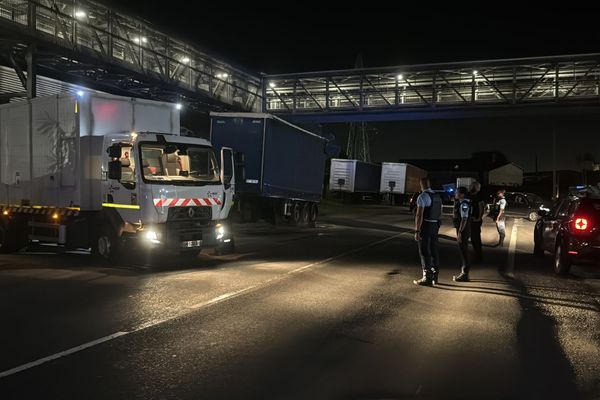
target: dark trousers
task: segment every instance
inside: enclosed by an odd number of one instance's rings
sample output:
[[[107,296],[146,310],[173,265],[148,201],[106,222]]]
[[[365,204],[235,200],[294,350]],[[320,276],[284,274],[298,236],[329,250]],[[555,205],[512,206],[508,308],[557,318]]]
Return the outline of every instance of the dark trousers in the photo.
[[[430,279],[434,277],[432,276],[439,271],[439,262],[438,241],[439,223],[429,222],[424,221],[422,225],[421,230],[420,239],[418,243],[419,252],[421,260],[421,265],[425,276]]]
[[[482,244],[481,235],[482,221],[471,221],[471,242],[475,255],[475,260],[480,262],[482,258]]]
[[[468,254],[468,244],[470,233],[469,227],[465,227],[462,233],[461,237],[461,241],[458,245],[461,257],[462,263],[462,273],[468,274],[470,270],[470,264]],[[457,237],[458,235],[459,229],[456,227]]]

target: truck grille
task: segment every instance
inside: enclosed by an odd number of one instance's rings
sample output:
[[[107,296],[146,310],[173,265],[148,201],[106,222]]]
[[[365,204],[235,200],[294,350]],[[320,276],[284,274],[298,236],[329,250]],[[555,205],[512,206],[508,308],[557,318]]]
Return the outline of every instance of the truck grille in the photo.
[[[192,207],[170,207],[168,210],[168,221],[201,221],[212,220],[212,206],[194,206]]]

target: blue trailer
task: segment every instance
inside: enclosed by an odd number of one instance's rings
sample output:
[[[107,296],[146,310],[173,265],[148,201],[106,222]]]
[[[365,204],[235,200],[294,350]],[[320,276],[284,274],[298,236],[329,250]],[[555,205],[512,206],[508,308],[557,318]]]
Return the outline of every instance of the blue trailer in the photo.
[[[273,115],[260,113],[211,113],[211,141],[216,149],[230,148],[234,151],[236,174],[236,209],[242,221],[255,220],[259,218],[268,219],[276,223],[283,218],[293,225],[300,224],[314,225],[318,214],[318,207],[323,191],[327,140],[321,136],[292,124]]]

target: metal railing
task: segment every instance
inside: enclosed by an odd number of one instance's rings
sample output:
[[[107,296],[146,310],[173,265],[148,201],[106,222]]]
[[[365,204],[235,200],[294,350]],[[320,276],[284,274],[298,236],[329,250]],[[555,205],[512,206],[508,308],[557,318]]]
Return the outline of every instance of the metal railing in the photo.
[[[586,100],[600,101],[599,87],[600,77],[600,54],[520,59],[481,61],[446,64],[434,64],[316,72],[265,76],[265,97],[264,107],[268,112],[285,113],[321,113],[350,111],[361,112],[422,108],[463,107],[474,105],[519,105],[535,103],[562,103]]]
[[[89,51],[100,61],[117,64],[147,75],[153,79],[191,91],[200,93],[238,109],[253,111],[260,110],[262,101],[261,79],[207,54],[182,41],[173,38],[161,32],[146,22],[112,10],[99,3],[88,1],[58,0],[0,0],[0,26],[20,27],[39,43],[49,43],[73,51]],[[76,60],[71,63],[77,64],[77,58],[72,57]]]

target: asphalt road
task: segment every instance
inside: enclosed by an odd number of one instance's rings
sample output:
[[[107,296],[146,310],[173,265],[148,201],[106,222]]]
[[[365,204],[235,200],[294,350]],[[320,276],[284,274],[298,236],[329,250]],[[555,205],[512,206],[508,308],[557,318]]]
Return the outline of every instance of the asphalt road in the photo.
[[[459,273],[459,256],[449,223],[443,225],[441,245],[441,283],[435,288],[416,287],[411,281],[420,275],[416,245],[410,232],[411,216],[394,207],[365,206],[328,213],[316,229],[273,227],[264,223],[236,226],[238,253],[226,256],[201,255],[195,259],[125,256],[121,264],[110,268],[94,263],[87,254],[56,255],[42,249],[36,254],[0,255],[0,399],[521,399],[600,399],[600,269],[574,268],[571,275],[563,279],[552,274],[549,257],[540,260],[531,255],[532,222],[510,220],[506,248],[485,247],[484,264],[473,267],[471,283],[453,283],[451,275]],[[490,246],[497,238],[492,224],[485,225],[484,240]]]

